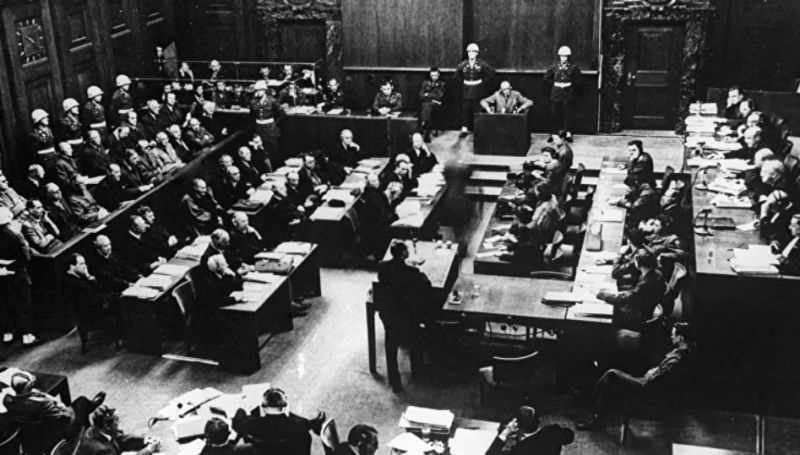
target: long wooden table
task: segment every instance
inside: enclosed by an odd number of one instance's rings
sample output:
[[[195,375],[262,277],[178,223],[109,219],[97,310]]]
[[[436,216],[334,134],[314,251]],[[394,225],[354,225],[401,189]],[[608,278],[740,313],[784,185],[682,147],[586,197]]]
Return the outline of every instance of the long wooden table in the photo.
[[[437,305],[444,302],[458,275],[458,250],[456,246],[446,247],[439,242],[425,241],[412,242],[407,241],[411,257],[426,261],[418,267],[430,280],[433,294],[432,299],[433,303]],[[376,361],[375,316],[378,310],[374,302],[373,302],[371,290],[369,296],[365,302],[367,325],[367,333],[369,368],[371,373],[377,373]],[[384,260],[390,259],[390,252],[387,250]]]

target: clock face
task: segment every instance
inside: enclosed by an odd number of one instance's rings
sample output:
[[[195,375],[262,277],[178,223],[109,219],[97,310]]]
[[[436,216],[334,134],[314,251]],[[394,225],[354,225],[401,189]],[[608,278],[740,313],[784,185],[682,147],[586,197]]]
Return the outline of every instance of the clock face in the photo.
[[[18,52],[23,64],[27,64],[42,60],[46,58],[46,51],[43,28],[40,19],[36,17],[31,17],[16,22],[16,32],[18,48]]]

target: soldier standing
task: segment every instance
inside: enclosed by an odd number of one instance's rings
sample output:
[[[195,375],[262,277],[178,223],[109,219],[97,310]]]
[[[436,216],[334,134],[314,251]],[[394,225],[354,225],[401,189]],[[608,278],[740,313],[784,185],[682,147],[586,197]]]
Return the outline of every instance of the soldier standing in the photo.
[[[36,163],[42,165],[47,172],[54,167],[57,156],[54,146],[54,136],[49,124],[49,115],[44,109],[34,109],[31,114],[31,118],[34,126],[32,130],[29,134],[30,152],[29,160],[25,165]]]
[[[64,113],[60,121],[61,127],[60,136],[61,140],[68,142],[79,155],[83,144],[83,128],[79,116],[79,102],[73,98],[66,98],[62,103]]]
[[[90,86],[87,90],[87,95],[89,100],[84,106],[82,114],[82,123],[84,128],[97,130],[105,143],[108,133],[108,129],[106,119],[105,110],[102,104],[103,91],[98,86]]]
[[[482,59],[478,58],[479,48],[477,44],[471,43],[466,47],[467,55],[467,59],[461,62],[456,69],[455,76],[463,81],[462,102],[462,119],[461,137],[465,137],[469,132],[473,125],[474,113],[480,109],[479,102],[484,98],[484,89],[494,70],[487,62]]]
[[[127,113],[133,110],[133,100],[130,91],[131,80],[127,75],[121,74],[116,77],[116,82],[117,90],[113,93],[110,105],[111,114],[116,126],[120,124],[127,118]]]
[[[551,131],[565,130],[567,141],[572,142],[572,119],[574,100],[574,96],[580,81],[581,72],[577,65],[570,62],[571,50],[568,46],[561,46],[558,51],[559,62],[551,66],[547,71],[544,78],[545,84],[551,86],[551,92],[550,96],[551,104],[550,114],[551,118]]]
[[[254,132],[261,138],[268,156],[273,159],[277,156],[280,133],[278,123],[282,118],[285,113],[275,98],[270,95],[266,81],[262,80],[257,80],[254,85],[254,96],[251,102],[250,107],[251,114],[254,120]]]

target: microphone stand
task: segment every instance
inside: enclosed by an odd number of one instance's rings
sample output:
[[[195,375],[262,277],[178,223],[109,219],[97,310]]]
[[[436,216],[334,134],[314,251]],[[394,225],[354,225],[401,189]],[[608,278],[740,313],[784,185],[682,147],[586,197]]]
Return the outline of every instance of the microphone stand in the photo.
[[[695,217],[693,222],[695,234],[699,236],[714,236],[713,232],[708,226],[708,221],[709,215],[712,210],[707,208],[699,211]],[[703,215],[703,221],[702,226],[697,227],[697,220]]]

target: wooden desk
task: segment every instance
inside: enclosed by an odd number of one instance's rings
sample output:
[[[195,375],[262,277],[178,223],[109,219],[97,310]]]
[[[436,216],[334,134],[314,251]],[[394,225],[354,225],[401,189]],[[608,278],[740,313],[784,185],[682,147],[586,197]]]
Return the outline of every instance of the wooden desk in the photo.
[[[360,195],[347,203],[342,207],[331,207],[328,201],[323,202],[311,215],[309,219],[316,223],[338,223],[348,215],[360,199]],[[388,164],[388,158],[370,158],[359,162],[359,168],[365,171],[353,171],[340,186],[331,189],[341,189],[341,186],[353,185],[357,184],[363,187],[365,184],[368,172],[382,172]]]
[[[476,113],[474,121],[474,146],[475,154],[494,155],[525,156],[530,148],[531,140],[528,124],[528,113],[512,114],[498,114]]]
[[[418,241],[415,246],[408,240],[410,256],[426,260],[419,268],[430,279],[433,295],[433,302],[444,302],[458,275],[458,269],[459,265],[457,248],[454,246],[450,248],[439,248],[436,242],[428,241]],[[367,323],[368,355],[370,372],[377,373],[376,361],[375,316],[377,312],[376,306],[372,300],[372,291],[365,302]],[[390,253],[387,249],[384,260],[391,259]]]
[[[282,148],[285,157],[294,156],[313,150],[326,150],[337,143],[341,130],[350,129],[353,133],[355,142],[359,144],[363,153],[369,156],[392,156],[405,150],[410,142],[410,137],[417,127],[417,119],[413,113],[403,113],[398,117],[373,116],[363,112],[353,112],[348,115],[333,115],[318,113],[310,114],[290,113],[281,126],[282,134]]]
[[[439,211],[444,195],[447,190],[447,185],[441,185],[433,196],[409,196],[405,200],[417,200],[420,204],[420,211],[417,215],[398,219],[390,225],[390,232],[392,237],[410,239],[434,239],[438,234],[438,219]],[[412,194],[416,194],[415,190]]]
[[[746,452],[731,450],[713,448],[700,446],[679,444],[673,443],[672,446],[672,455],[755,455],[755,452]]]
[[[71,405],[71,394],[67,376],[56,374],[33,371],[28,371],[36,377],[34,387],[50,395],[59,397],[62,403],[66,405]],[[7,370],[9,367],[0,367],[0,372]],[[5,385],[10,386],[10,384]]]
[[[488,239],[497,235],[507,232],[513,222],[513,216],[500,217],[498,214],[499,202],[495,207],[490,220],[486,227],[473,263],[473,269],[475,273],[484,274],[510,276],[527,276],[532,272],[528,268],[521,265],[501,258],[497,255],[488,255],[497,250],[494,248],[488,248],[484,245]],[[498,200],[502,198],[514,198],[518,196],[522,196],[522,192],[516,188],[514,181],[509,181],[502,187]]]
[[[321,296],[320,259],[319,246],[316,244],[311,244],[309,254],[302,255],[291,253],[286,253],[300,257],[299,261],[296,261],[292,270],[289,276],[291,285],[293,290],[302,289],[306,297],[314,297]],[[278,249],[284,244],[280,244],[275,248]]]

